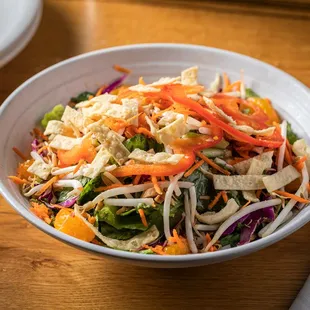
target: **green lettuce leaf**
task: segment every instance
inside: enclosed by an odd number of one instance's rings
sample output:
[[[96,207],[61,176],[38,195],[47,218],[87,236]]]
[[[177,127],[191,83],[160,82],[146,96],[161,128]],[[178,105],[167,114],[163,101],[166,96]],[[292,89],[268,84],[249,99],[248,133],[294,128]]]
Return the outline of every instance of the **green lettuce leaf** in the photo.
[[[127,240],[138,234],[140,232],[139,230],[125,229],[117,229],[110,225],[104,222],[101,222],[100,225],[100,232],[105,236],[113,239],[122,240]]]
[[[287,138],[290,143],[290,144],[294,144],[298,139],[298,137],[293,131],[291,127],[291,124],[289,123],[287,123]]]
[[[101,210],[97,213],[99,221],[102,221],[108,224],[117,229],[125,229],[140,230],[144,231],[148,228],[142,224],[141,219],[139,215],[135,213],[133,213],[127,216],[121,216],[116,214],[116,213],[119,208],[120,207],[114,206],[105,205]]]
[[[232,247],[236,246],[237,244],[240,240],[240,233],[235,233],[228,235],[224,237],[219,240],[221,245],[223,246],[230,245]]]
[[[139,209],[143,209],[145,214],[145,215],[149,215],[154,209],[153,207],[144,203],[140,203],[139,205],[138,203],[138,206],[131,209],[127,211],[120,214],[120,216],[126,216],[131,214],[135,212],[136,213],[138,214]]]
[[[76,97],[72,97],[71,100],[71,102],[75,103],[79,103],[80,102],[89,100],[89,96],[94,96],[95,94],[91,92],[86,91],[81,93]]]
[[[141,134],[138,134],[123,142],[124,146],[131,152],[135,150],[133,149],[140,149],[146,151],[151,150],[149,149],[154,149],[155,152],[160,152],[164,150],[164,146],[163,145],[158,143],[153,139],[146,138],[145,136]]]
[[[150,249],[145,249],[147,250],[142,250],[138,252],[141,254],[156,254]]]
[[[250,88],[246,88],[246,98],[253,97],[259,98],[261,97]]]
[[[58,203],[62,202],[66,200],[67,200],[67,195],[71,190],[72,192],[72,188],[67,188],[61,191],[57,192],[55,192],[55,193],[57,200]]]
[[[94,192],[94,189],[102,185],[103,183],[101,177],[101,175],[98,175],[97,177],[87,182],[82,191],[78,200],[78,204],[80,205],[84,204],[89,201],[94,199],[99,193]]]
[[[62,105],[58,104],[60,105],[56,105],[50,112],[46,113],[41,121],[41,124],[43,128],[46,128],[49,121],[52,120],[61,120],[62,114],[63,116],[64,110],[65,109]]]
[[[197,203],[197,211],[200,213],[207,211],[207,208],[210,201],[208,200],[203,200],[198,198],[201,196],[208,196],[211,188],[208,178],[198,169],[197,169],[188,177],[183,180],[194,183],[195,189],[196,189]]]

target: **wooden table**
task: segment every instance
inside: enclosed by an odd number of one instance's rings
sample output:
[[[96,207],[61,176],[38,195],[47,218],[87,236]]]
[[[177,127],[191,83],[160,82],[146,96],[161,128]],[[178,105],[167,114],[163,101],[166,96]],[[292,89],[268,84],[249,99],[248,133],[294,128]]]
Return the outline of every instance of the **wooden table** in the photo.
[[[291,236],[269,248],[245,257],[217,265],[181,270],[155,270],[124,265],[79,251],[49,237],[26,222],[0,197],[0,309],[199,309],[288,309],[310,271],[309,239],[310,225],[304,227]],[[175,42],[207,45],[231,50],[255,57],[274,65],[288,72],[310,87],[310,6],[307,0],[294,1],[296,5],[286,4],[280,5],[280,0],[267,1],[261,6],[255,3],[210,1],[162,1],[46,0],[42,21],[37,33],[26,49],[13,61],[0,70],[0,103],[21,83],[34,74],[47,67],[66,58],[95,49],[118,45],[147,42]]]

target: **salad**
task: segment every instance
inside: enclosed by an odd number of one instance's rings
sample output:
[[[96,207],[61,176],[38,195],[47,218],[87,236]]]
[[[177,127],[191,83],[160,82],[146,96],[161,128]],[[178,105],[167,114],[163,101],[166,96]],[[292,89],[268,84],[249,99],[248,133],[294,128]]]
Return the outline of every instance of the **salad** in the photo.
[[[303,139],[298,139],[287,120],[281,121],[268,98],[263,98],[245,86],[242,75],[240,80],[231,82],[226,74],[217,75],[208,88],[197,82],[198,68],[192,67],[185,70],[177,77],[164,77],[147,85],[141,76],[137,85],[125,85],[126,79],[130,73],[129,69],[113,66],[120,74],[120,78],[98,89],[96,93],[86,91],[71,99],[67,106],[57,105],[42,118],[40,128],[33,128],[30,154],[26,155],[16,148],[12,148],[23,160],[18,166],[16,176],[8,176],[12,181],[20,185],[22,194],[29,199],[30,211],[57,230],[87,242],[116,249],[154,255],[175,255],[210,252],[243,245],[271,234],[308,204],[310,157],[310,148]]]

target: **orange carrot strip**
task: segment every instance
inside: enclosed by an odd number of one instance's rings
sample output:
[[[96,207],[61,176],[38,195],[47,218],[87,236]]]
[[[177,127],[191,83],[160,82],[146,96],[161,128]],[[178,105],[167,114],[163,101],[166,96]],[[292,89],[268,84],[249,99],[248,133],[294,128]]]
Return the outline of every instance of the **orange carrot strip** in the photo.
[[[146,219],[145,214],[143,209],[139,209],[138,211],[143,225],[146,227],[148,227],[148,224]]]
[[[48,140],[47,136],[45,136],[41,130],[37,128],[35,128],[34,127],[33,132],[36,136],[42,137],[41,138],[46,141]]]
[[[176,242],[180,249],[184,249],[185,247],[184,243],[183,242],[178,235],[176,229],[173,229],[173,237],[175,238]]]
[[[154,185],[155,190],[157,194],[161,195],[162,193],[162,191],[159,185],[156,177],[155,176],[151,176],[151,180]]]
[[[80,159],[78,163],[73,172],[73,174],[77,173],[78,171],[85,162],[84,159]]]
[[[136,133],[138,133],[143,134],[148,137],[151,138],[153,138],[154,137],[150,131],[145,128],[141,127],[137,128],[138,129],[134,128],[134,129]]]
[[[212,239],[209,233],[206,233],[205,237],[206,237],[207,244],[209,244],[210,243]]]
[[[94,189],[95,192],[102,192],[110,189],[122,187],[125,185],[122,184],[113,184],[106,186],[102,186]]]
[[[258,190],[257,189],[256,196],[259,200],[259,198],[262,192],[262,189]]]
[[[57,176],[52,177],[49,181],[47,181],[41,189],[36,193],[37,195],[38,196],[42,194],[44,192],[51,186],[52,186],[53,183],[57,182],[57,181],[59,177]]]
[[[223,91],[226,92],[230,84],[230,81],[227,74],[224,72],[223,75]]]
[[[211,209],[215,206],[222,196],[222,192],[219,192],[215,197],[213,201],[208,205],[208,208]]]
[[[285,149],[285,160],[290,166],[292,164],[292,160],[291,155],[290,156],[287,146]]]
[[[141,177],[141,175],[136,175],[133,181],[133,185],[135,185],[139,184]]]
[[[139,80],[139,84],[144,85],[146,85],[145,81],[144,81],[143,77],[140,77]]]
[[[225,203],[227,203],[228,199],[228,197],[226,191],[222,191],[222,196]]]
[[[197,151],[196,154],[207,163],[215,169],[226,175],[230,175],[230,172],[223,168],[219,166],[210,159],[201,153],[202,152]]]
[[[13,147],[12,150],[20,157],[24,160],[27,160],[27,158],[20,150],[15,147]]]
[[[105,86],[103,86],[99,88],[96,93],[95,96],[96,97],[101,95],[103,90],[105,89]]]
[[[240,89],[241,81],[239,81],[241,80],[237,81],[227,86],[225,89],[226,92],[239,91],[240,91]]]
[[[9,176],[7,177],[13,181],[13,182],[20,185],[23,184],[29,184],[29,182],[27,180],[19,178],[20,177],[13,176]]]
[[[305,203],[309,203],[310,201],[310,200],[305,199],[301,197],[295,195],[284,191],[280,191],[278,190],[273,192],[277,193],[276,194],[286,197],[296,200],[298,202]]]
[[[46,149],[48,149],[48,147],[49,146],[46,145],[42,146],[38,151],[37,150],[38,154],[40,154]]]
[[[251,203],[250,199],[248,202],[247,200],[247,203],[242,206],[241,209],[245,208]]]
[[[309,184],[308,182],[307,187],[308,192],[310,192],[310,182]]]
[[[165,181],[166,180],[164,176],[162,176],[160,177],[161,181]]]
[[[145,250],[146,249],[149,249],[153,251],[155,253],[161,255],[168,255],[163,251],[163,247],[159,245],[154,246],[156,247],[147,246],[149,245],[144,245]]]
[[[131,70],[128,69],[115,64],[114,66],[113,64],[113,69],[117,71],[122,73],[129,74],[131,73]]]
[[[295,168],[300,171],[302,170],[304,163],[307,159],[307,156],[304,156],[300,158],[294,165]]]
[[[184,177],[188,177],[189,176],[197,169],[202,165],[203,165],[204,161],[205,160],[200,160],[200,161],[194,164],[184,175]]]

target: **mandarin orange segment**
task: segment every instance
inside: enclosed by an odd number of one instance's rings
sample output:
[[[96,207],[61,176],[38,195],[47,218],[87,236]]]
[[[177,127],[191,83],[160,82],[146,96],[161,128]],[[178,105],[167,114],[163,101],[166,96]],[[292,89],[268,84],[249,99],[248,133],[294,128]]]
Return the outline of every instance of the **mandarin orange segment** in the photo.
[[[61,209],[57,214],[55,218],[54,225],[55,228],[60,231],[74,237],[84,241],[89,242],[93,240],[95,236],[93,232],[81,219],[74,215],[74,211],[71,209]]]

